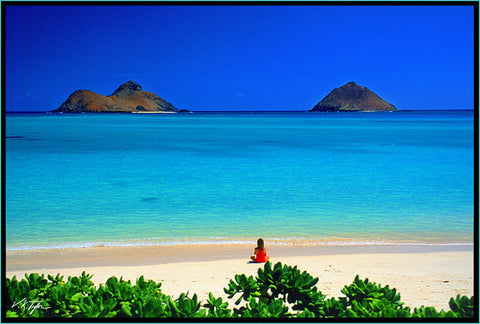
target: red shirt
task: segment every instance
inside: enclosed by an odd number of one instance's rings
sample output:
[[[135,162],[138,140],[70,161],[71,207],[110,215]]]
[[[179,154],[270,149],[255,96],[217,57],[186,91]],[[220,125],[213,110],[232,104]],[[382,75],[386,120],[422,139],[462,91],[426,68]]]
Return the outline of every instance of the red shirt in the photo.
[[[266,250],[265,248],[261,248],[261,249],[256,250],[256,255],[255,262],[262,263],[266,262]]]

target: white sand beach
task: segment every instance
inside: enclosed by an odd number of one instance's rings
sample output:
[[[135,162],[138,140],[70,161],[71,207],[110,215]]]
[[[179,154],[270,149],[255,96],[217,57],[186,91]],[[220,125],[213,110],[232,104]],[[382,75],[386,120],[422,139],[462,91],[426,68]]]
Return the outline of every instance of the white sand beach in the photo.
[[[341,289],[352,282],[357,274],[374,282],[396,288],[406,306],[419,307],[423,305],[448,310],[448,300],[458,294],[472,296],[474,289],[474,258],[472,246],[311,246],[267,246],[272,263],[282,262],[284,264],[297,265],[300,270],[305,270],[315,277],[320,277],[317,287],[328,298],[342,296]],[[255,275],[261,264],[248,263],[253,245],[233,245],[152,246],[120,247],[101,247],[78,249],[39,250],[27,251],[7,251],[6,276],[21,278],[27,273],[62,274],[66,276],[78,276],[84,271],[94,275],[92,279],[96,285],[104,283],[111,275],[134,281],[143,274],[146,278],[162,283],[162,292],[176,297],[188,291],[191,297],[195,292],[200,299],[206,299],[210,291],[217,297],[227,298],[223,289],[236,274]],[[235,302],[228,299],[230,306]]]

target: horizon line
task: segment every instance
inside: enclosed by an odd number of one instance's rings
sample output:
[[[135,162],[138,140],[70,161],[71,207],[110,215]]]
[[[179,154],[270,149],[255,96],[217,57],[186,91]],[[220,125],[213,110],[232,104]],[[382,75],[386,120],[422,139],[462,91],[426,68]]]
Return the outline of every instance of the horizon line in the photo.
[[[323,111],[299,110],[187,110],[190,112],[287,112],[311,112],[318,113]],[[459,109],[445,108],[436,108],[434,109],[398,109],[397,112],[400,111],[475,111],[475,108],[463,108]],[[2,108],[2,112],[7,113],[48,113],[59,114],[61,113],[56,113],[51,110],[3,110]],[[95,114],[110,113],[108,112],[83,112],[79,113],[65,113],[68,114]],[[132,112],[110,112],[116,114],[129,114]],[[355,112],[365,112],[363,111],[338,111],[339,112],[348,112],[346,113]],[[394,111],[367,111],[370,112],[396,112]],[[337,111],[334,111],[332,112],[337,113]]]

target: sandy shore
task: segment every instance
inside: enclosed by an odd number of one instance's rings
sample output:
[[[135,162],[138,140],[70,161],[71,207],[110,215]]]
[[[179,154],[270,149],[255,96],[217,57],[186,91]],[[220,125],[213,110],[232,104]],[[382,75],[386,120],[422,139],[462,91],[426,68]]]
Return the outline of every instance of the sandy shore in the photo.
[[[472,296],[474,289],[474,261],[473,246],[312,246],[267,246],[272,262],[294,265],[320,279],[317,288],[328,297],[341,296],[341,289],[352,282],[356,275],[397,289],[406,305],[411,307],[430,306],[448,310],[448,300],[458,294]],[[215,296],[227,298],[222,290],[236,274],[255,275],[260,265],[248,263],[248,258],[254,245],[238,245],[149,246],[125,247],[101,247],[77,249],[40,250],[30,251],[6,251],[6,277],[23,278],[24,274],[32,272],[78,276],[84,271],[94,275],[92,279],[97,286],[111,276],[115,276],[134,281],[140,276],[162,283],[162,292],[176,297],[183,292],[196,293],[200,299],[206,299],[210,290]],[[233,306],[233,301],[229,300],[229,304]]]
[[[132,113],[137,114],[162,114],[175,113],[177,112],[171,111],[132,111]]]

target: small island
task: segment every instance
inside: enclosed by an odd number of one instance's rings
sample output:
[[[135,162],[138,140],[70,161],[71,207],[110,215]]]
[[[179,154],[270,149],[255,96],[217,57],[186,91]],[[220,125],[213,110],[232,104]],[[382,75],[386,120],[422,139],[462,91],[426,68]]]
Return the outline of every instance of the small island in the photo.
[[[78,90],[72,93],[64,103],[57,109],[51,112],[58,113],[110,112],[117,113],[175,113],[179,111],[170,103],[150,92],[143,91],[141,86],[137,83],[133,81],[128,81],[122,85],[109,96],[104,96],[88,90]]]
[[[376,94],[367,88],[359,85],[352,81],[340,87],[334,89],[313,108],[309,111],[331,112],[338,111],[342,112],[355,111],[371,112],[378,111],[397,111],[396,107],[382,99]]]

